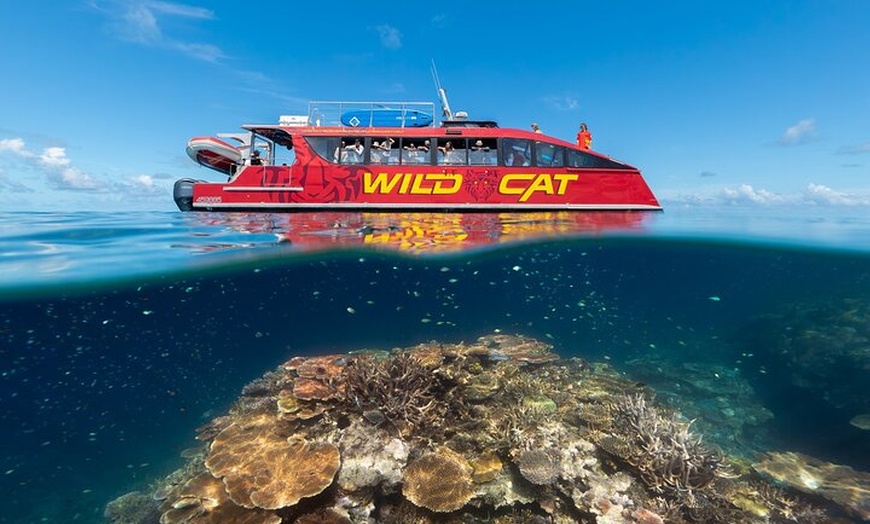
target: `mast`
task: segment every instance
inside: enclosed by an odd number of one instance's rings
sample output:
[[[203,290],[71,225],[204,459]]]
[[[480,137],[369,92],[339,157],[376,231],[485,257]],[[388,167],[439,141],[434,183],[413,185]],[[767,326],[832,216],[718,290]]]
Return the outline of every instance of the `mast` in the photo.
[[[450,108],[446,93],[441,84],[438,75],[434,60],[433,58],[431,65],[431,70],[438,94],[442,106],[443,116],[448,120],[453,120],[453,114]]]

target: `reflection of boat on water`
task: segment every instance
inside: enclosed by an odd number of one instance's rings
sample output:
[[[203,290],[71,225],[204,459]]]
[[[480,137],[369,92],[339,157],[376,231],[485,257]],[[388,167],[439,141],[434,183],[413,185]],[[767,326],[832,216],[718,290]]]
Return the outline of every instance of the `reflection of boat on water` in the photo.
[[[301,251],[313,251],[338,247],[367,247],[416,253],[439,252],[457,252],[505,243],[551,239],[569,236],[593,236],[605,233],[640,231],[649,214],[630,212],[599,212],[579,213],[562,211],[558,212],[454,213],[432,213],[414,212],[401,214],[369,212],[316,212],[287,214],[264,214],[230,213],[218,215],[206,215],[210,225],[221,226],[247,233],[276,235],[280,242],[287,242]]]
[[[637,168],[557,138],[519,129],[501,128],[493,121],[471,121],[463,111],[453,114],[439,85],[445,121],[434,125],[435,104],[408,102],[311,102],[307,115],[281,116],[278,125],[244,125],[245,134],[231,135],[242,144],[237,148],[213,138],[198,137],[188,146],[195,161],[229,176],[226,182],[182,179],[175,182],[174,199],[180,210],[293,211],[321,210],[522,211],[592,210],[658,210],[662,208]]]

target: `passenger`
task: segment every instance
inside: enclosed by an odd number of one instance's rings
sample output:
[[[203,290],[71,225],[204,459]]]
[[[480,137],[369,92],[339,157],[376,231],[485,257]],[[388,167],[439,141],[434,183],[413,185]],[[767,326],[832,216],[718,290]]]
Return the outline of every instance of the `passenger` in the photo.
[[[531,125],[531,129],[532,129],[534,133],[539,133],[539,134],[543,133],[541,129],[539,127],[537,123],[532,123]]]
[[[344,155],[344,151],[346,148],[346,143],[342,140],[339,145],[334,152],[333,159],[335,163],[339,163],[343,159]]]
[[[425,140],[423,145],[420,146],[416,149],[419,151],[428,152],[430,148],[430,142],[429,140]]]
[[[514,151],[512,157],[510,165],[519,167],[520,166],[528,166],[529,162],[523,153],[519,151]]]
[[[354,144],[345,148],[347,151],[347,155],[345,159],[348,163],[361,163],[363,158],[364,147],[359,139],[355,139]]]
[[[443,154],[443,159],[441,163],[448,164],[457,164],[464,163],[458,151],[456,151],[451,142],[447,141],[443,147],[438,147],[439,151]],[[464,150],[462,154],[464,155]]]
[[[577,146],[582,149],[587,150],[591,148],[592,139],[592,135],[588,128],[586,123],[580,123],[580,129],[577,135]]]
[[[373,141],[372,144],[370,154],[370,159],[371,163],[382,163],[382,159],[383,155],[379,141]]]
[[[398,159],[394,157],[391,153],[391,148],[395,140],[389,137],[382,141],[380,147],[383,152],[382,154],[383,162],[389,164],[398,164]]]
[[[254,150],[251,155],[250,161],[250,165],[263,165],[263,162],[261,157],[260,156],[260,151],[258,150]]]
[[[482,141],[482,140],[477,140],[472,148],[473,150],[478,151],[484,151],[489,149],[485,147]]]

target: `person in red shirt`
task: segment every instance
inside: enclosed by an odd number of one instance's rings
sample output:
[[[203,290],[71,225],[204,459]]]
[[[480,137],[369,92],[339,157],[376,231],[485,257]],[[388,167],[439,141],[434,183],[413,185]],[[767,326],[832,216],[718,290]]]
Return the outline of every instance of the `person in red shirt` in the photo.
[[[591,148],[592,139],[592,135],[585,123],[581,123],[579,131],[577,135],[577,146],[583,149],[587,150]]]

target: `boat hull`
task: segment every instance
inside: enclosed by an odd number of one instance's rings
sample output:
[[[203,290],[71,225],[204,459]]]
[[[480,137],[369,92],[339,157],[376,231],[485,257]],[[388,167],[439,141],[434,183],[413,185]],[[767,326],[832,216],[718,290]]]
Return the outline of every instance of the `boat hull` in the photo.
[[[444,169],[440,166],[424,166],[420,169],[409,170],[398,166],[335,166],[323,167],[309,164],[297,169],[286,166],[248,166],[230,183],[188,182],[189,201],[176,202],[192,210],[249,210],[253,211],[332,210],[393,210],[476,211],[567,210],[656,210],[662,209],[639,172],[615,169],[584,173],[579,170],[497,167]]]

